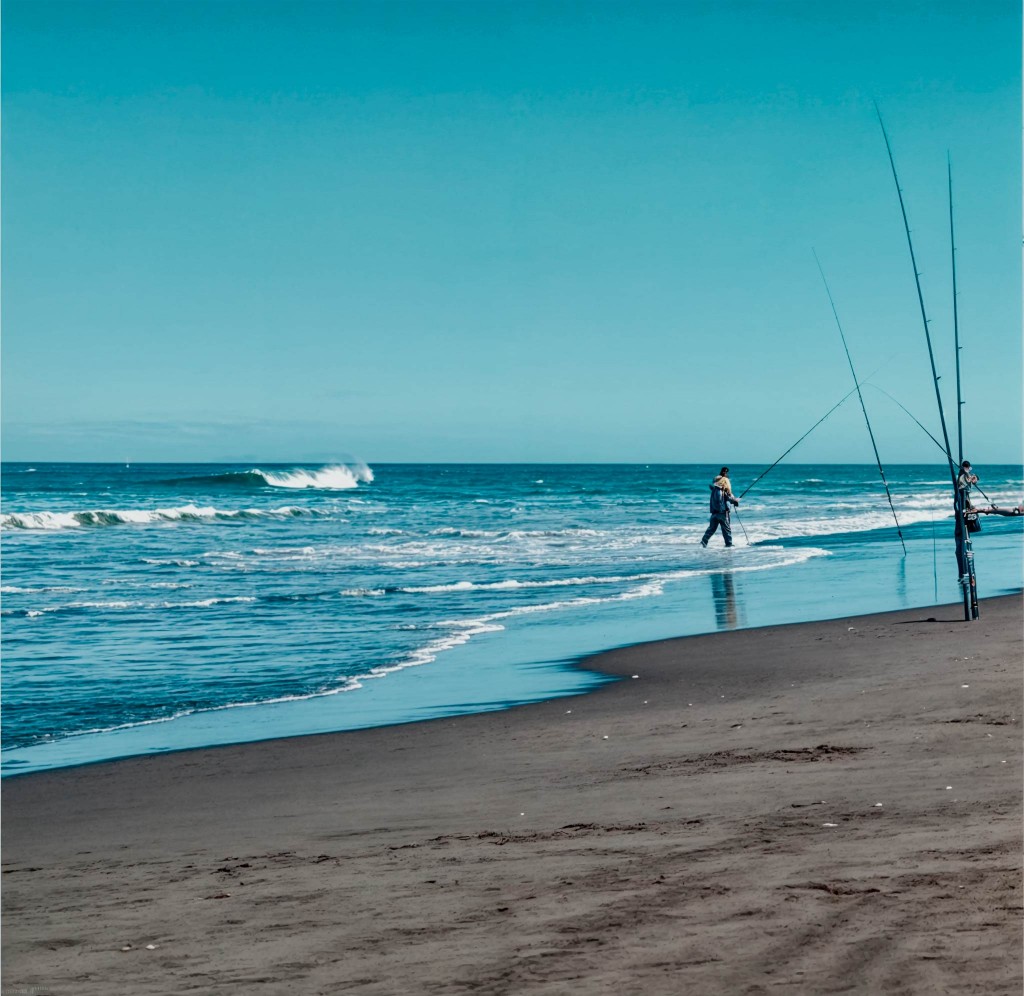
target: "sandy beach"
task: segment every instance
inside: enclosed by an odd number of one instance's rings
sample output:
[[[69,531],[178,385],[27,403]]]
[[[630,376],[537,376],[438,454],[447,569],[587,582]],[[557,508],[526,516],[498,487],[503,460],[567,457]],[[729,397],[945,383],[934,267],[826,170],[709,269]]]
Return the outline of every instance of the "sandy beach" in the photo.
[[[1020,597],[985,600],[981,622],[965,625],[958,605],[680,639],[610,651],[585,664],[623,679],[591,694],[486,715],[141,758],[9,779],[3,783],[3,992],[96,994],[457,993],[1021,993],[1022,617]]]

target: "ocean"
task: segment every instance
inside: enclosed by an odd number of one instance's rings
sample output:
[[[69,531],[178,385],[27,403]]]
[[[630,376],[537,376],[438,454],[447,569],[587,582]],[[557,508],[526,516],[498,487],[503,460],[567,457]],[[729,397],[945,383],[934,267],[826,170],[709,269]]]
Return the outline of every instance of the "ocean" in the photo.
[[[949,479],[942,465],[886,468],[908,552],[902,548],[874,465],[780,465],[754,487],[732,520],[736,545],[727,551],[717,535],[706,550],[698,545],[707,521],[711,465],[159,465],[6,463],[2,474],[2,771],[7,775],[162,751],[373,726],[490,710],[581,692],[608,680],[574,665],[582,655],[644,640],[958,601]],[[988,516],[974,542],[981,599],[1021,589],[1023,520]],[[1021,466],[977,466],[985,493],[1000,505],[1018,505],[1024,484]],[[733,466],[733,489],[740,494],[764,467]]]

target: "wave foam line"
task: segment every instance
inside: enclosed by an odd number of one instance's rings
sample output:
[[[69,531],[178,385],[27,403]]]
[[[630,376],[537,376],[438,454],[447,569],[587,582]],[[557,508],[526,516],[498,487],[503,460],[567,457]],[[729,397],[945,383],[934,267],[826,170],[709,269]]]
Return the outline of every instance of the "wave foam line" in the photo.
[[[63,605],[45,607],[37,610],[7,609],[0,611],[0,616],[20,616],[35,618],[46,614],[81,611],[91,609],[118,611],[130,610],[141,611],[194,608],[205,608],[222,605],[254,603],[258,598],[251,596],[225,596],[178,602],[165,601],[157,602],[142,602],[125,600],[85,601],[70,602]]]
[[[373,472],[368,466],[361,464],[354,467],[343,465],[330,466],[313,471],[299,469],[288,472],[269,472],[258,470],[250,471],[256,475],[262,476],[269,486],[296,489],[349,490],[357,487],[359,483],[371,483],[374,479]]]
[[[397,590],[408,594],[457,592],[470,590],[485,591],[585,586],[594,584],[623,583],[652,578],[652,574],[622,576],[592,576],[530,581],[524,581],[512,579],[493,582],[483,582],[461,581],[445,584],[401,587]]]
[[[147,510],[92,510],[76,512],[25,512],[0,514],[0,529],[40,530],[50,531],[88,527],[96,528],[132,524],[219,521],[240,519],[285,518],[326,514],[314,509],[291,506],[265,510],[255,509],[223,510],[214,507],[190,504],[178,507]]]
[[[57,738],[61,740],[89,735],[111,733],[137,727],[175,721],[192,715],[223,711],[229,709],[254,707],[304,701],[337,695],[362,688],[364,680],[384,677],[391,673],[434,661],[438,652],[466,643],[473,635],[488,631],[499,631],[505,627],[474,623],[459,632],[434,641],[398,664],[378,666],[361,675],[342,677],[338,685],[321,689],[309,693],[286,695],[260,700],[227,703],[214,706],[184,709],[167,716],[134,721],[107,727],[68,732]]]
[[[12,585],[2,585],[0,588],[0,593],[11,594],[70,593],[80,593],[88,590],[80,587],[62,586],[28,587],[23,587]]]
[[[890,528],[892,524],[891,515],[886,511],[867,511],[857,514],[806,517],[798,520],[776,520],[775,525],[761,523],[756,520],[744,519],[744,524],[753,541],[812,537],[818,539],[849,533],[860,533]],[[897,505],[900,523],[905,526],[953,517],[951,512],[940,507],[908,509],[905,505]]]
[[[295,468],[288,470],[264,470],[256,467],[246,471],[227,471],[222,473],[164,482],[168,484],[200,484],[255,488],[271,487],[293,489],[354,490],[360,483],[371,483],[374,479],[373,471],[365,464],[359,463],[354,465],[336,464],[315,469]]]

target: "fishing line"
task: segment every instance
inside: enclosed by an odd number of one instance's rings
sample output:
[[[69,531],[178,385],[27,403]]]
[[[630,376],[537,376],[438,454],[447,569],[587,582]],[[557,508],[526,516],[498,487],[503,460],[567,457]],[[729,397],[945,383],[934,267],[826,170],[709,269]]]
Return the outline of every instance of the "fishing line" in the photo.
[[[913,414],[894,397],[883,389],[872,383],[867,383],[867,386],[872,387],[887,397],[892,401],[919,426],[922,430],[945,455],[945,452],[942,445],[935,437]],[[978,490],[982,495],[995,509],[999,508],[991,497],[975,482],[972,486]]]
[[[944,456],[947,455],[942,443],[938,441],[934,435],[900,402],[888,392],[874,384],[869,383],[866,385],[872,387],[887,397],[892,401],[919,426],[943,453]]]
[[[819,270],[837,326],[855,385],[855,389],[860,403],[887,499],[894,519],[904,555],[907,553],[904,539],[880,457],[861,389],[833,298],[823,269],[816,253],[812,247],[812,252]]]
[[[740,500],[762,479],[805,439],[836,410],[858,391],[856,386],[838,402],[778,458],[768,468],[755,478],[739,496]],[[875,370],[870,377],[879,371]]]

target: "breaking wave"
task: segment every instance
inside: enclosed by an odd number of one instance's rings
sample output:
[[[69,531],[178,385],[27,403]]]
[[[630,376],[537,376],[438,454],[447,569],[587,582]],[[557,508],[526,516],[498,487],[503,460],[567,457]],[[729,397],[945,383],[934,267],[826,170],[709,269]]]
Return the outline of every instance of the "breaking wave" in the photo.
[[[0,529],[39,530],[50,531],[88,527],[92,528],[136,524],[166,523],[179,521],[186,522],[221,521],[264,518],[281,519],[325,514],[312,509],[290,506],[266,510],[253,509],[223,510],[214,507],[190,505],[161,509],[92,510],[75,512],[32,512],[6,513],[0,516]]]
[[[186,483],[253,488],[263,488],[267,487],[293,489],[352,490],[362,483],[367,484],[374,480],[373,470],[364,464],[349,465],[339,464],[316,469],[303,468],[266,470],[255,468],[245,471],[232,471],[201,477],[191,477],[184,480],[166,482],[173,484]]]

